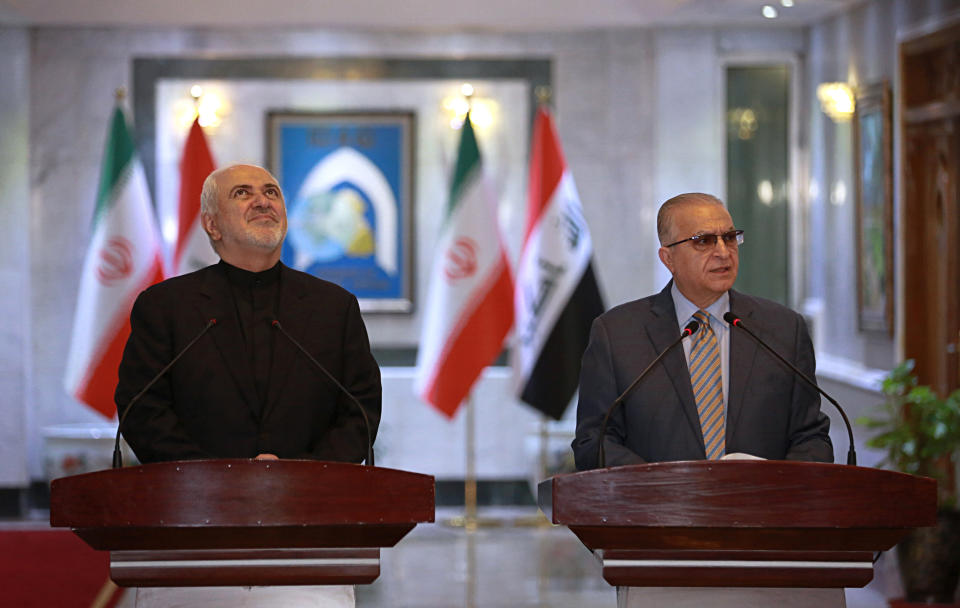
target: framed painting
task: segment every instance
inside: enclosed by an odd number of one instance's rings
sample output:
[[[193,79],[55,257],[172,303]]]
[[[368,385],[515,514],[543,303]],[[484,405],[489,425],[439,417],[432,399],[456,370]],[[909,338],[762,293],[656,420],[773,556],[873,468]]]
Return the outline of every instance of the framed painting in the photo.
[[[413,112],[358,112],[328,113],[271,111],[266,114],[269,166],[284,187],[289,227],[281,258],[286,265],[338,284],[356,295],[363,312],[410,313],[413,309],[413,286],[412,267],[414,116]]]
[[[891,106],[889,82],[883,81],[860,88],[857,94],[853,126],[855,154],[857,294],[859,330],[866,332],[882,332],[893,336],[893,231]]]

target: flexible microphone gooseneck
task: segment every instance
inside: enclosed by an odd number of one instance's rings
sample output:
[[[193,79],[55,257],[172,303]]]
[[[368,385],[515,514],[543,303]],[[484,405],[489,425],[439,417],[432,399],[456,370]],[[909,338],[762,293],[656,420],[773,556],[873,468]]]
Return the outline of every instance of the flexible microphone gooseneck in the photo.
[[[143,389],[130,400],[121,413],[118,422],[118,427],[115,439],[115,446],[112,461],[112,468],[116,469],[123,467],[120,445],[121,430],[123,423],[134,404],[162,377],[166,374],[179,359],[212,327],[217,324],[216,318],[211,318],[194,338],[158,373],[145,385]]]
[[[320,363],[294,338],[284,329],[278,320],[274,319],[271,324],[278,330],[295,346],[306,356],[311,363],[321,371],[334,385],[340,389],[359,410],[362,416],[364,422],[367,438],[367,453],[366,462],[371,467],[375,466],[374,460],[373,443],[371,432],[371,428],[367,414],[364,408],[356,397],[349,391]]]
[[[722,318],[732,326],[739,328],[745,332],[767,351],[773,355],[824,397],[839,411],[845,424],[849,439],[849,446],[846,465],[856,465],[856,457],[852,427],[844,410],[834,399],[818,386],[816,382],[782,356],[744,325],[739,317],[732,312],[726,312]]]
[[[682,342],[683,339],[692,335],[700,329],[700,325],[698,321],[692,319],[684,328],[679,338],[677,339],[659,354],[635,379],[614,401],[608,409],[601,425],[600,429],[598,453],[598,468],[605,468],[605,458],[604,439],[610,416],[616,408],[619,405],[624,401],[626,397],[651,370],[664,356]]]

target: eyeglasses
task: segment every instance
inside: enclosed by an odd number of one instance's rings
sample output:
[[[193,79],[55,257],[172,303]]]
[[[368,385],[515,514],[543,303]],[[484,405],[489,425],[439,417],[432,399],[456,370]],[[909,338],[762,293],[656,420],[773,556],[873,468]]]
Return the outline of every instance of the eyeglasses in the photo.
[[[718,238],[722,238],[725,246],[729,248],[736,248],[744,242],[744,230],[732,230],[719,234],[700,234],[666,245],[666,247],[672,247],[688,241],[690,241],[696,250],[705,251],[713,248],[717,245]]]

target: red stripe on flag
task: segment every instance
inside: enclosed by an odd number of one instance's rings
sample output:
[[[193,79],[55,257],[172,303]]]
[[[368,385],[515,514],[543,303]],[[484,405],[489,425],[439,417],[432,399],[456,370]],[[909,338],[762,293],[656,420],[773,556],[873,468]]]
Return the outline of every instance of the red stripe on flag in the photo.
[[[118,382],[118,370],[122,357],[123,351],[131,330],[129,314],[138,293],[135,293],[130,301],[123,309],[125,315],[119,315],[114,324],[115,328],[111,332],[113,336],[96,359],[96,363],[91,364],[85,377],[74,397],[110,419],[116,415],[114,396]],[[160,282],[164,279],[160,260],[158,256],[153,263],[154,273],[147,286]]]
[[[440,363],[435,369],[424,398],[446,416],[452,418],[484,368],[491,363],[502,350],[503,342],[513,322],[513,284],[505,259],[503,256],[495,270],[495,280],[475,309],[467,318],[466,323],[453,331],[439,359]]]
[[[178,233],[174,261],[174,268],[179,268],[183,249],[188,243],[190,231],[198,220],[200,211],[200,199],[203,183],[208,175],[214,170],[214,162],[198,117],[192,125],[186,141],[180,165],[181,175],[178,214]]]
[[[530,162],[528,212],[523,243],[527,243],[530,234],[539,221],[543,211],[554,194],[566,169],[566,165],[553,122],[544,106],[540,106],[537,111]]]

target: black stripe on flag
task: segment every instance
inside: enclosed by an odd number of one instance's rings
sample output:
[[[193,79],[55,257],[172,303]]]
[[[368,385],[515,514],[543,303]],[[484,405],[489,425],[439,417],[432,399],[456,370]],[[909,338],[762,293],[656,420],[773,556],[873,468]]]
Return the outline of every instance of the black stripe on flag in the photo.
[[[578,386],[582,355],[588,343],[591,324],[596,317],[604,312],[604,306],[592,267],[589,263],[548,337],[521,393],[523,401],[556,420],[562,417]]]

